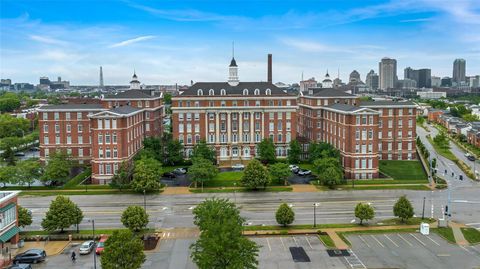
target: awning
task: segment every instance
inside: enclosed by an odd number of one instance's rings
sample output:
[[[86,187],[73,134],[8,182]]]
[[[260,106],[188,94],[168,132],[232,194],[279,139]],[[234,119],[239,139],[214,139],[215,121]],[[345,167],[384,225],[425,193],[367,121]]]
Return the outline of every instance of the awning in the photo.
[[[5,243],[9,240],[19,232],[19,228],[17,226],[13,226],[13,227],[9,229],[9,230],[5,232],[1,235],[0,236],[0,242]]]

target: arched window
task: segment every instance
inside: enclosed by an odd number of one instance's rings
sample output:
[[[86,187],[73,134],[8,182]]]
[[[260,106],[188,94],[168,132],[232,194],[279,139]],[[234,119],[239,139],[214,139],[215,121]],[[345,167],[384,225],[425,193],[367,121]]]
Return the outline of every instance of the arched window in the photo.
[[[202,89],[198,89],[197,91],[197,95],[200,96],[204,95],[203,94],[203,90]]]
[[[243,95],[248,95],[249,94],[248,89],[244,89],[243,91]]]
[[[225,89],[221,89],[220,94],[221,95],[226,95],[226,93]]]
[[[266,95],[271,95],[271,90],[270,89],[266,89],[265,94]]]
[[[223,146],[220,150],[220,155],[221,157],[225,157],[228,156],[227,151],[228,150],[224,147]]]
[[[210,96],[214,95],[214,90],[212,89],[209,90],[209,95],[212,95]]]
[[[250,157],[250,148],[248,147],[244,147],[243,152],[244,157]]]
[[[254,91],[254,95],[259,95],[260,93],[259,89],[255,89]]]

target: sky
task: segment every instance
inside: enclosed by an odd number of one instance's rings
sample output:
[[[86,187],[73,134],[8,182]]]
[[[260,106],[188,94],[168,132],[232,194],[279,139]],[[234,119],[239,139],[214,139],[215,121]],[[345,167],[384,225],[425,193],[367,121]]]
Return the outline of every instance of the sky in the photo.
[[[415,68],[431,68],[434,76],[451,76],[454,58],[465,58],[467,63],[467,75],[480,75],[480,6],[477,0],[409,0],[376,1],[370,0],[345,0],[303,1],[299,0],[229,1],[198,0],[194,1],[86,0],[0,0],[0,78],[10,78],[14,82],[27,82],[38,84],[40,76],[48,76],[52,80],[59,76],[75,85],[99,85],[99,66],[103,67],[105,85],[128,84],[135,69],[141,83],[149,84],[188,84],[192,81],[227,81],[228,65],[232,56],[232,42],[239,70],[240,81],[266,81],[267,53],[273,53],[273,82],[298,83],[302,76],[306,79],[312,77],[322,80],[327,70],[333,78],[339,74],[344,82],[353,70],[360,72],[363,81],[370,68],[378,73],[378,63],[383,56],[397,59],[398,78],[403,78],[403,69],[408,66]]]

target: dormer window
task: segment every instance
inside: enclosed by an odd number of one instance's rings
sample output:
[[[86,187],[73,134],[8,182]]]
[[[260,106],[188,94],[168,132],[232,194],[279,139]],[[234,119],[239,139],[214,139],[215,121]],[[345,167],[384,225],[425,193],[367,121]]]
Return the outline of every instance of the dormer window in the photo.
[[[203,94],[203,90],[202,89],[198,89],[197,91],[197,95],[200,96],[204,95]]]
[[[220,91],[220,95],[226,95],[226,93],[225,89],[221,89]]]
[[[260,90],[259,89],[255,89],[254,91],[254,95],[259,95],[260,94]]]
[[[249,94],[248,89],[244,89],[243,91],[243,95],[248,95]]]
[[[214,90],[212,89],[209,90],[209,95],[212,96],[214,95]]]
[[[265,94],[266,95],[271,95],[271,90],[270,89],[266,89]]]

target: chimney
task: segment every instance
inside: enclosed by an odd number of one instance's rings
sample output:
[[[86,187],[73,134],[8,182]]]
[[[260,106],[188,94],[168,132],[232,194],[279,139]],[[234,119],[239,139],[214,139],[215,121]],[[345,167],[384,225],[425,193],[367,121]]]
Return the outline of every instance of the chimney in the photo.
[[[272,83],[272,54],[268,54],[268,70],[267,81],[270,83]]]

